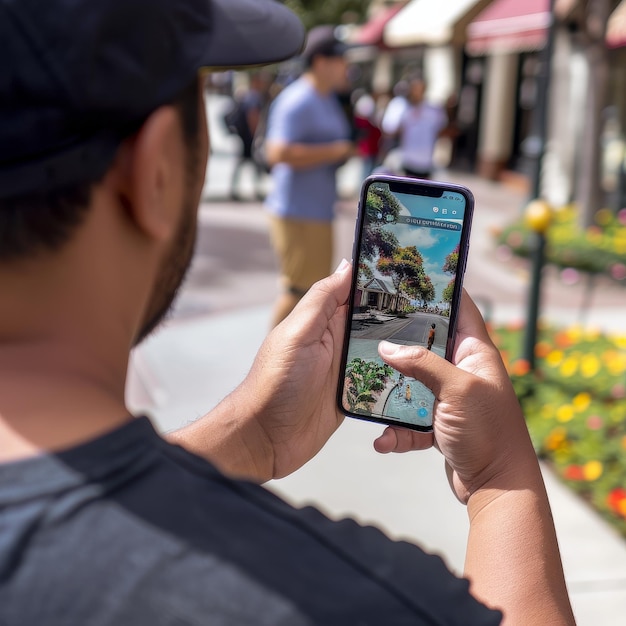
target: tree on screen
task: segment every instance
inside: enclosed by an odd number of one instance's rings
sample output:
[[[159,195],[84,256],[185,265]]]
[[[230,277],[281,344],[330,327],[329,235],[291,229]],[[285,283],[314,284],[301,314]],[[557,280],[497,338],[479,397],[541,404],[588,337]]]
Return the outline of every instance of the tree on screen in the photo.
[[[396,223],[400,214],[401,206],[396,198],[387,187],[371,185],[368,191],[365,207],[365,226],[362,237],[360,255],[362,260],[373,261],[376,256],[391,256],[398,247],[399,243],[395,235],[385,226],[391,224]],[[373,276],[367,264],[362,262],[361,265],[368,268],[362,273],[369,278]]]
[[[415,246],[397,247],[390,256],[380,256],[376,267],[380,273],[391,278],[396,292],[394,309],[397,308],[399,293],[403,291],[410,296],[423,299],[430,295],[429,284],[432,288],[432,283],[424,270],[422,256]],[[428,301],[435,297],[433,288],[432,296]]]
[[[458,259],[459,255],[460,245],[457,245],[451,253],[447,255],[442,269],[445,273],[453,275],[457,274]]]
[[[455,281],[458,265],[458,260],[460,247],[458,244],[453,251],[449,254],[447,256],[442,267],[442,271],[453,276],[453,277],[447,286],[443,289],[442,298],[443,302],[451,303],[453,297]]]

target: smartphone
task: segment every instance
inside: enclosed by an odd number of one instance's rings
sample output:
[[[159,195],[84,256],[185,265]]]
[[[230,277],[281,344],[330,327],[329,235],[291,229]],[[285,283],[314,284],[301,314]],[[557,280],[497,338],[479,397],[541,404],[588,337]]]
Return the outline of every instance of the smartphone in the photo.
[[[341,411],[348,416],[427,432],[432,430],[434,401],[433,393],[420,382],[402,374],[385,364],[378,355],[378,344],[383,339],[406,345],[421,345],[450,360],[453,354],[458,309],[467,257],[474,203],[473,195],[467,188],[454,184],[375,174],[365,179],[361,191],[353,252],[353,274],[337,401]]]

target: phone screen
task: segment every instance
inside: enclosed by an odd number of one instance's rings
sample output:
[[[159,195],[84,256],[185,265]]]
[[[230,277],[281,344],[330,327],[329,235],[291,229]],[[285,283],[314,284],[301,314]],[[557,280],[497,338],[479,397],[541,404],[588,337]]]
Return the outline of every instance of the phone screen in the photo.
[[[469,191],[459,186],[387,177],[375,177],[364,182],[355,248],[353,287],[339,398],[342,409],[347,415],[429,431],[432,427],[434,397],[431,391],[421,383],[392,369],[378,355],[378,343],[383,340],[409,345],[421,345],[446,358],[451,358],[456,322],[456,315],[467,251],[473,199]]]

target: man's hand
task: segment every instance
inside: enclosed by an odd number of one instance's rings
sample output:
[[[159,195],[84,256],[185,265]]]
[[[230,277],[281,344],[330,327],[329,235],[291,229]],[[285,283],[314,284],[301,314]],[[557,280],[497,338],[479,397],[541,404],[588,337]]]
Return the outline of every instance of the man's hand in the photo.
[[[489,337],[479,312],[465,292],[461,304],[454,364],[423,348],[382,343],[378,350],[385,361],[405,374],[420,380],[432,390],[436,398],[432,434],[426,435],[399,428],[388,428],[374,443],[379,452],[419,450],[434,444],[445,456],[449,481],[456,496],[467,505],[470,523],[464,575],[471,581],[471,592],[485,603],[503,610],[505,624],[574,624],[549,505],[537,459],[518,403],[498,352]]]
[[[210,413],[187,427],[170,435],[171,440],[212,461],[225,473],[263,482],[272,478],[284,477],[302,466],[318,452],[342,422],[343,416],[336,407],[336,399],[339,365],[343,341],[350,284],[351,265],[344,261],[333,275],[315,284],[286,319],[272,331],[263,343],[248,375],[239,387]]]
[[[432,390],[436,397],[434,410],[433,433],[426,434],[389,426],[373,445],[381,453],[424,449],[434,445],[442,452],[447,461],[449,478],[454,492],[461,501],[466,503],[470,495],[493,477],[511,467],[512,458],[535,458],[520,407],[499,354],[489,337],[480,313],[468,295],[464,292],[461,305],[453,364],[424,348],[413,346],[403,346],[382,342],[378,350],[385,361],[399,371],[420,381]]]

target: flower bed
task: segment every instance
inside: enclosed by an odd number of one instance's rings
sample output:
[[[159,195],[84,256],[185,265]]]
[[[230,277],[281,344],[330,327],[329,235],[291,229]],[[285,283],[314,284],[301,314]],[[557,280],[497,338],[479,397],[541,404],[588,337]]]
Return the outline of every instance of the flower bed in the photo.
[[[576,223],[577,214],[574,207],[565,207],[554,211],[552,223],[546,232],[546,262],[553,264],[567,271],[575,271],[607,275],[621,283],[626,283],[626,209],[620,210],[616,215],[607,209],[599,210],[595,216],[596,224],[583,231],[579,229]],[[533,232],[522,218],[497,233],[497,242],[505,250],[510,249],[514,254],[524,257],[528,256],[533,245]]]
[[[519,358],[523,338],[520,326],[495,329],[492,334],[501,351],[524,411],[534,445],[539,456],[549,461],[562,479],[588,501],[626,537],[626,336],[611,336],[577,327],[562,329],[542,327],[536,349],[536,369],[530,373],[527,362]]]

